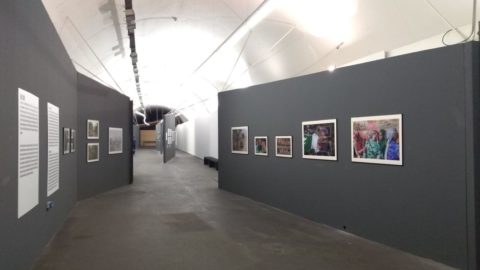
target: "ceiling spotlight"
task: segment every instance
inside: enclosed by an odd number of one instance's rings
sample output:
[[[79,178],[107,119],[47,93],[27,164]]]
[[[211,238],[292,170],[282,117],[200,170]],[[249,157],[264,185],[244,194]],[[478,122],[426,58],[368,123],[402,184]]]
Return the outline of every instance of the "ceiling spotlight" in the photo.
[[[335,65],[331,65],[329,66],[328,67],[328,71],[331,72],[335,71],[336,67]]]

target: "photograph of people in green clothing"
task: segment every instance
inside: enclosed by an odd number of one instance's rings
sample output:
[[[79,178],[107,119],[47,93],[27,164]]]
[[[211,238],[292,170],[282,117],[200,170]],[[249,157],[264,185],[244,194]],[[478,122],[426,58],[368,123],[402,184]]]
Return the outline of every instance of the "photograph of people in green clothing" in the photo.
[[[310,159],[337,160],[336,129],[336,119],[330,119],[328,120],[323,120],[302,122],[303,152],[303,158]]]
[[[232,127],[231,130],[231,145],[232,153],[241,154],[248,154],[248,126],[244,126],[240,127]]]
[[[365,117],[357,117],[351,119],[352,145],[352,162],[358,162],[395,165],[403,165],[402,152],[402,114],[397,114],[395,115],[389,115]]]
[[[266,156],[268,156],[268,137],[266,136],[255,136],[254,139],[254,151],[255,155]]]

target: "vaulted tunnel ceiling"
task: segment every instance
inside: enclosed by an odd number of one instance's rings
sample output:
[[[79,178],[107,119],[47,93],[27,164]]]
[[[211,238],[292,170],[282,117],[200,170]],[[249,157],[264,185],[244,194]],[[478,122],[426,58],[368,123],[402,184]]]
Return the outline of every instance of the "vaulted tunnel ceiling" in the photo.
[[[209,58],[239,25],[262,4],[263,0],[132,0],[136,18],[136,46],[141,89],[145,105],[160,105],[177,110],[188,118],[216,110],[218,92],[326,70],[330,65],[341,66],[364,57],[386,52],[431,37],[440,47],[442,34],[455,27],[467,26],[450,32],[445,37],[445,42],[456,42],[469,35],[473,1],[467,0],[277,0],[271,11],[265,14],[265,18],[234,41],[229,43]],[[125,0],[42,0],[72,60],[78,71],[131,97],[137,107],[139,103],[130,55],[130,47],[125,17]]]
[[[150,105],[145,107],[144,113],[138,114],[140,113],[135,113],[134,123],[136,123],[143,129],[155,129],[155,125],[159,123],[163,118],[164,120],[164,115],[169,113],[172,109],[161,106],[154,105]],[[181,113],[175,117],[175,121],[176,125],[184,123],[188,120]],[[148,122],[148,125],[144,124]]]

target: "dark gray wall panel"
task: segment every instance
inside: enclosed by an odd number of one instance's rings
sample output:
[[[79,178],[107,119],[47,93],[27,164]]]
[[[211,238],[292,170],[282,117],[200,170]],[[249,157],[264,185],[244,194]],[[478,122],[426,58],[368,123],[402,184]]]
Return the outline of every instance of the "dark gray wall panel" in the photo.
[[[175,139],[172,141],[170,145],[168,144],[167,137],[167,133],[169,129],[175,131],[176,128],[175,123],[175,115],[171,114],[167,114],[163,116],[163,135],[162,140],[163,138],[164,152],[163,150],[164,163],[168,162],[169,161],[175,157],[176,147],[176,143]]]
[[[466,184],[467,194],[466,198],[467,212],[467,239],[468,255],[471,259],[469,261],[469,269],[475,269],[479,266],[480,252],[478,245],[480,242],[480,236],[477,231],[480,227],[480,223],[478,211],[480,210],[480,187],[477,182],[479,178],[480,168],[479,164],[480,152],[480,145],[479,141],[480,135],[480,87],[479,82],[480,61],[465,61],[464,69],[466,74],[466,127],[466,162]],[[473,60],[479,59],[479,46],[466,46],[466,56],[471,56]]]
[[[76,201],[77,154],[60,155],[60,189],[47,198],[56,202],[55,208],[47,212],[45,208],[47,196],[47,101],[60,107],[60,127],[77,128],[77,113],[76,72],[41,2],[36,0],[4,0],[1,5],[0,14],[0,27],[2,34],[0,41],[0,128],[2,136],[0,146],[0,270],[15,270],[30,269],[32,263],[44,246],[61,226]],[[39,204],[19,220],[17,218],[17,203],[18,181],[17,173],[18,117],[18,87],[24,89],[39,97],[40,121],[40,141]]]
[[[78,146],[78,198],[83,199],[120,186],[131,183],[132,157],[132,116],[131,102],[128,97],[121,94],[81,74],[78,74],[78,130],[77,134]],[[123,128],[123,153],[108,155],[109,127]],[[86,135],[87,119],[100,120],[100,140],[87,140]],[[86,152],[87,143],[93,143],[100,142],[100,160],[97,162],[87,163]]]
[[[134,125],[132,129],[133,137],[133,139],[135,143],[135,149],[139,149],[140,137],[140,131],[139,126],[135,125]]]
[[[475,244],[475,235],[467,232],[473,225],[467,223],[466,196],[466,81],[465,64],[473,62],[470,47],[478,44],[468,44],[436,49],[340,69],[332,73],[324,72],[219,94],[219,154],[220,160],[219,187],[337,228],[345,228],[349,232],[463,269],[467,269],[467,238],[473,237],[471,241]],[[351,142],[350,133],[350,117],[379,115],[403,113],[404,166],[394,166],[354,163],[350,161]],[[338,161],[323,161],[302,159],[301,121],[337,118],[338,124]],[[230,128],[235,126],[249,126],[250,155],[230,154]],[[293,135],[293,159],[278,158],[274,156],[274,139],[275,135]],[[253,136],[268,135],[270,150],[269,157],[253,156],[252,149]]]
[[[161,153],[163,153],[163,145],[164,147],[163,140],[163,122],[158,122],[155,127],[156,133],[156,141],[155,139],[156,145],[156,149]]]

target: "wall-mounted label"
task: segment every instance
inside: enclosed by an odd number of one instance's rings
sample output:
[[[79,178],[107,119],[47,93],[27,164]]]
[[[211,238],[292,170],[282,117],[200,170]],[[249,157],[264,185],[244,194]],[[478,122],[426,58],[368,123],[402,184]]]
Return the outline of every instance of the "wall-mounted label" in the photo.
[[[39,101],[38,97],[22,89],[18,89],[18,218],[20,218],[38,204],[39,190]]]

